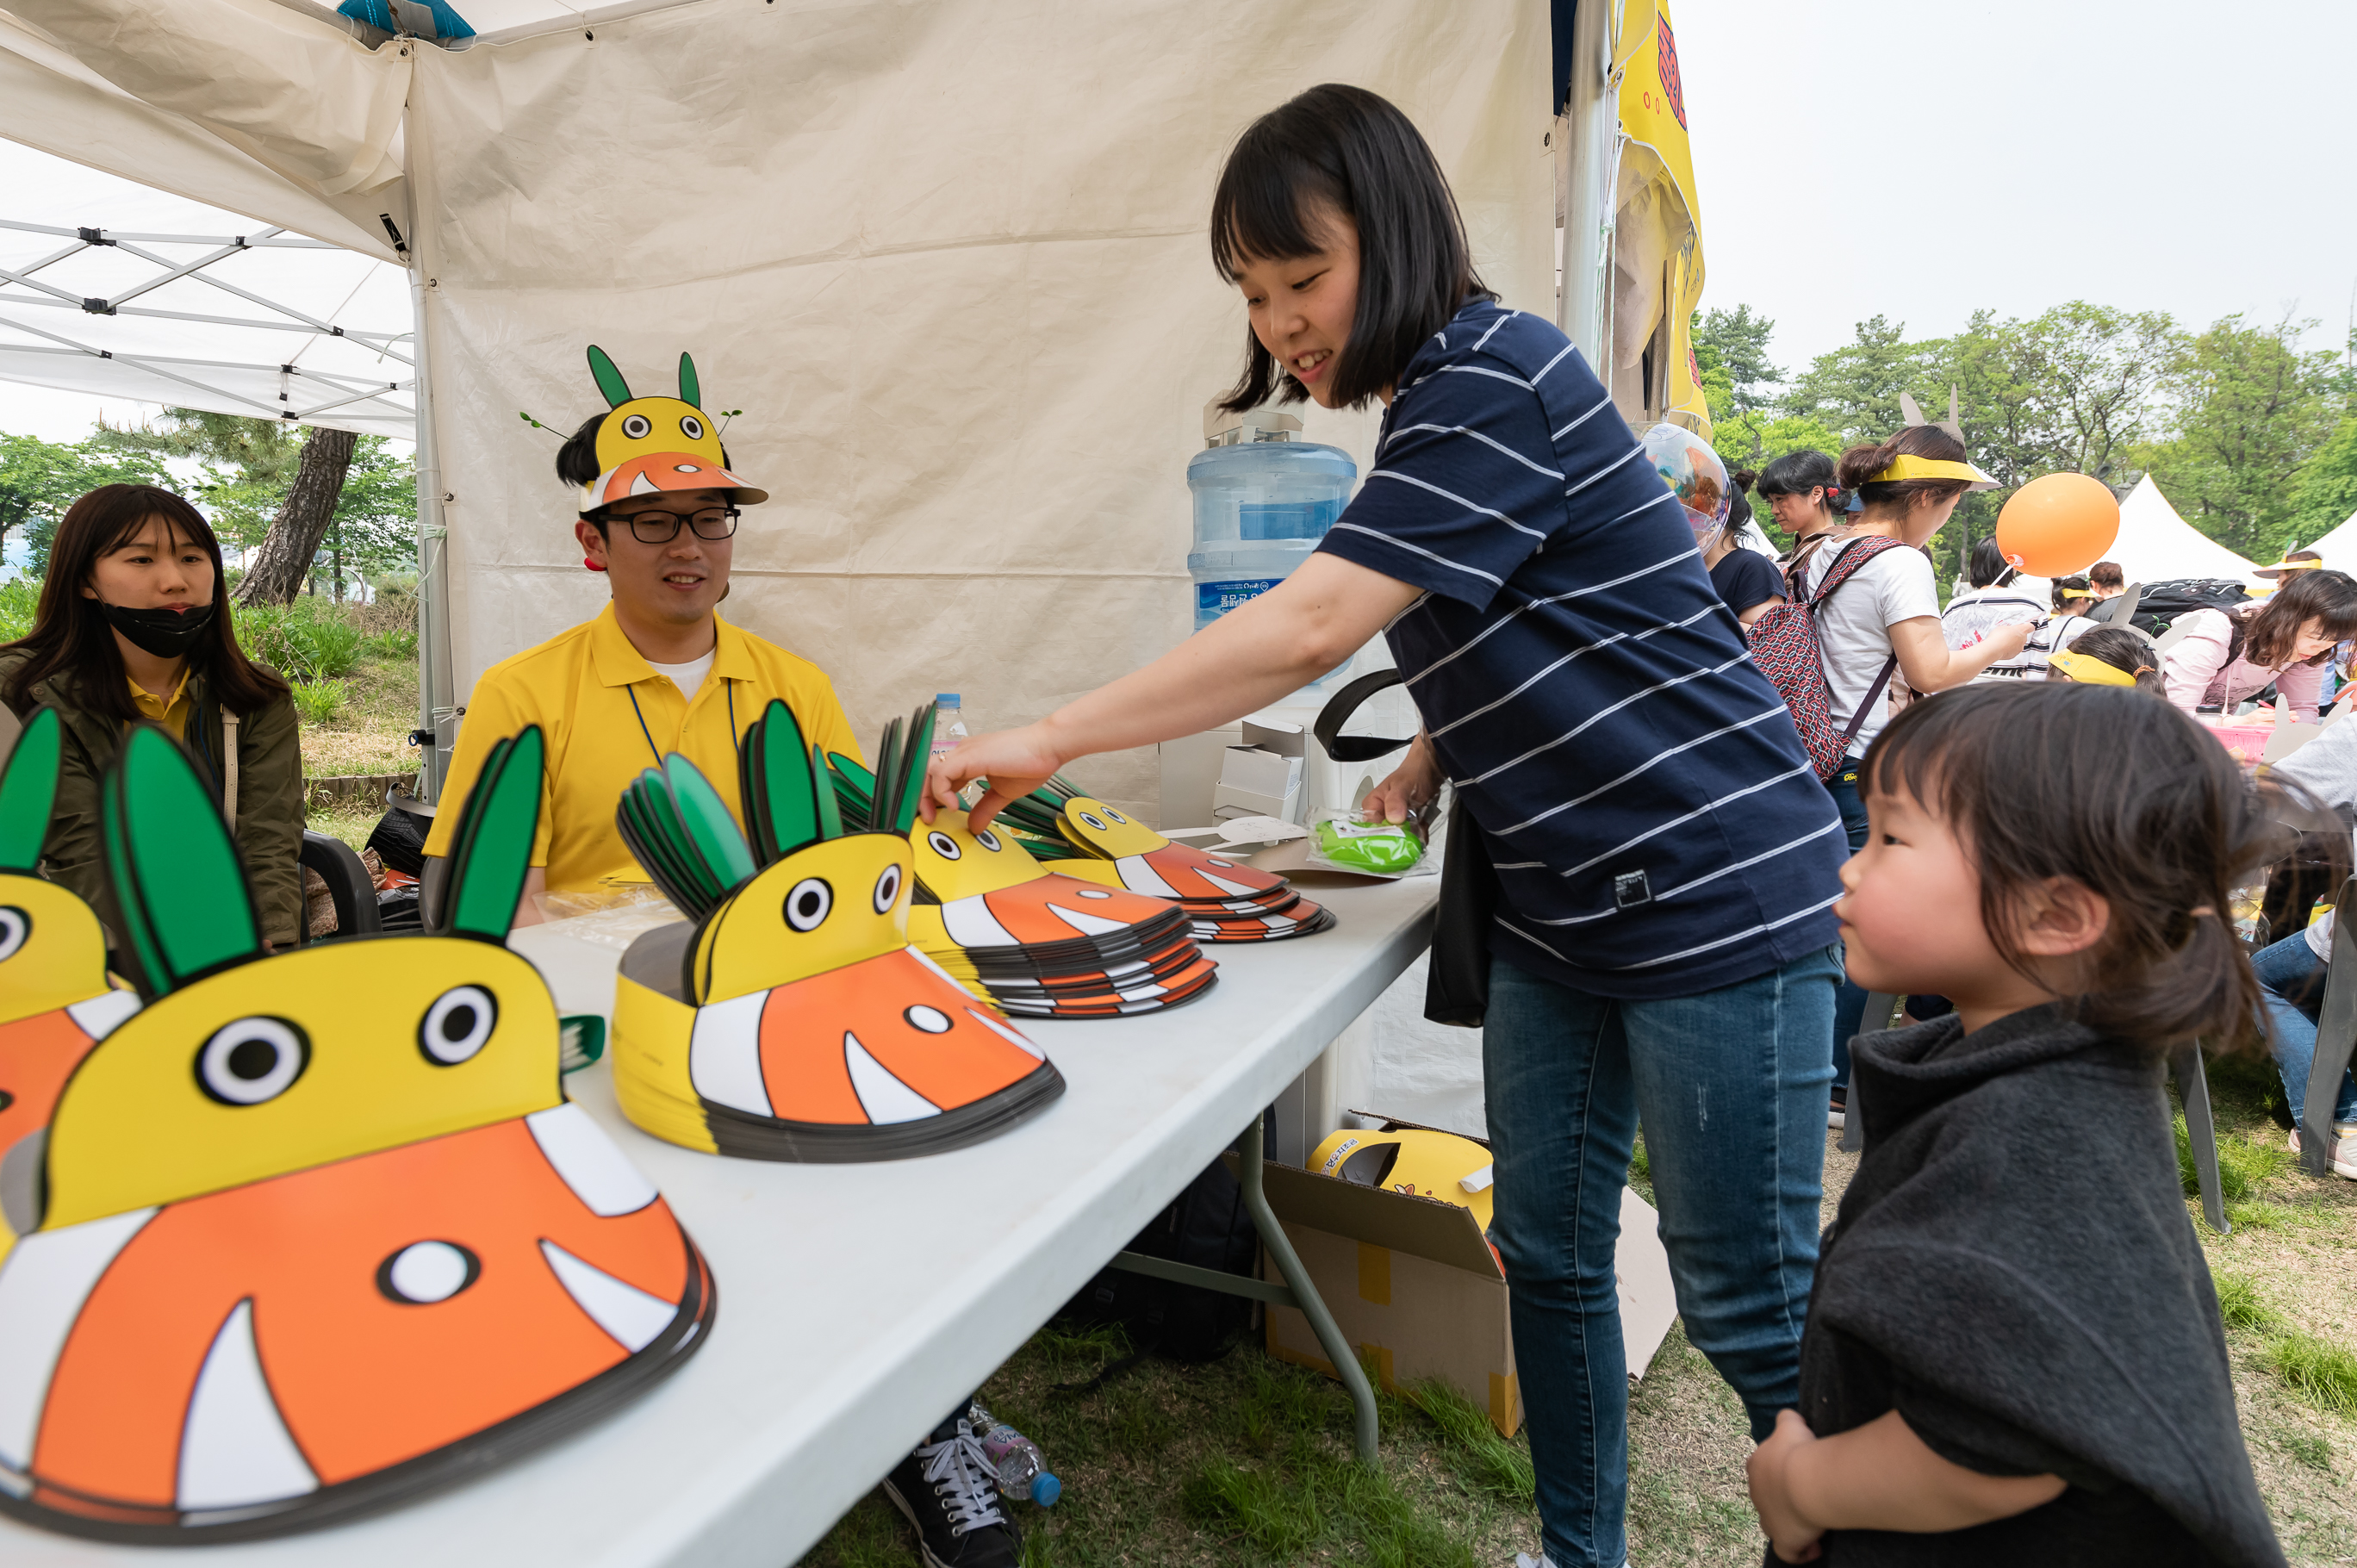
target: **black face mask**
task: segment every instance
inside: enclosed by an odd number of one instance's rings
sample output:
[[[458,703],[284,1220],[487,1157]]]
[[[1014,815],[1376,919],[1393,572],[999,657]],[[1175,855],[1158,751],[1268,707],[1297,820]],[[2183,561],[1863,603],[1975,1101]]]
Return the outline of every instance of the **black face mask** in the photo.
[[[185,655],[212,622],[215,608],[210,602],[181,612],[167,607],[129,608],[102,603],[98,607],[109,623],[135,646],[157,658],[178,658]]]

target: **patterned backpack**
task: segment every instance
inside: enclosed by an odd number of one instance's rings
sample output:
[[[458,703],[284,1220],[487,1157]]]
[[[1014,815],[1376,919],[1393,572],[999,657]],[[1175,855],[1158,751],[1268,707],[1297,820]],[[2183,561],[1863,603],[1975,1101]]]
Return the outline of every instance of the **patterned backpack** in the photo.
[[[1815,618],[1819,607],[1868,561],[1889,548],[1905,548],[1902,541],[1886,536],[1865,535],[1844,543],[1813,599],[1803,593],[1810,555],[1803,555],[1787,569],[1788,602],[1770,608],[1747,631],[1753,659],[1783,699],[1821,780],[1832,778],[1875,703],[1880,700],[1897,662],[1895,655],[1888,660],[1845,728],[1837,731],[1831,721],[1831,692],[1824,670],[1822,649]]]

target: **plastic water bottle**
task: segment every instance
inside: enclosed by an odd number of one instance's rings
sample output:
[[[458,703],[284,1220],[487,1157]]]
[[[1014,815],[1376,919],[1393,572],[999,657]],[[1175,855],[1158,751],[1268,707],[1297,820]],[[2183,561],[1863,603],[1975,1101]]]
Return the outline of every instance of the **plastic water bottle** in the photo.
[[[996,1469],[997,1487],[1003,1498],[1026,1498],[1043,1508],[1052,1507],[1060,1496],[1060,1481],[1045,1468],[1044,1457],[1036,1444],[1016,1429],[997,1420],[976,1402],[969,1412],[969,1423],[980,1432],[979,1441]]]
[[[943,757],[968,738],[969,733],[962,719],[962,698],[958,693],[937,693],[931,752],[933,758]]]
[[[1189,460],[1187,476],[1193,499],[1193,548],[1188,558],[1195,598],[1195,627],[1199,631],[1222,614],[1272,588],[1309,555],[1342,510],[1356,478],[1355,463],[1340,448],[1295,439],[1302,425],[1298,417],[1265,408],[1232,414],[1206,408],[1207,449]]]

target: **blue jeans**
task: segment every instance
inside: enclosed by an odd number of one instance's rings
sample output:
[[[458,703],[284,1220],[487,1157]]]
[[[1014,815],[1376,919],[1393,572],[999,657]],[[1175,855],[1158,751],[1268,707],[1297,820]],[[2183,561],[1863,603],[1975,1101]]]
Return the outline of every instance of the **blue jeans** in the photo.
[[[1685,997],[1621,1002],[1575,991],[1493,959],[1483,1043],[1488,1130],[1496,1164],[1493,1236],[1506,1266],[1516,1360],[1528,1418],[1545,1552],[1557,1568],[1615,1568],[1626,1559],[1627,1369],[1614,1274],[1620,1197],[1641,1115],[1665,1246],[1687,1337],[1744,1400],[1756,1439],[1770,1432],[1776,1410],[1796,1403],[1799,1346],[1817,1253],[1830,1027],[1840,960],[1830,946],[1741,983]]]
[[[2272,1027],[2272,1047],[2295,1121],[2302,1115],[2315,1047],[2328,967],[2309,948],[2304,932],[2296,932],[2258,952],[2252,964],[2263,988],[2261,1004]],[[2357,1121],[2357,1087],[2344,1072],[2333,1118],[2336,1122]]]
[[[1859,1031],[1869,992],[1849,981],[1845,974],[1841,981],[1833,1020],[1832,1050],[1834,1086],[1846,1090],[1850,1068],[1849,1042]],[[1868,832],[1868,817],[1857,789],[1858,758],[1848,758],[1826,786],[1839,811],[1853,855],[1864,848]]]

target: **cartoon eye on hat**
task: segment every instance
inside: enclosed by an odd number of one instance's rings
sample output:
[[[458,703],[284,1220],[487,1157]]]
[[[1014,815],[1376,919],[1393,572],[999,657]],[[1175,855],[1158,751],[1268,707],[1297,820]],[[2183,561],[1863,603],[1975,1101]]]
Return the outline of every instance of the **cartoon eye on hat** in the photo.
[[[447,929],[439,934],[326,942],[265,957],[250,892],[217,808],[184,755],[159,729],[133,730],[102,789],[109,872],[149,1003],[91,1047],[56,1098],[35,1184],[0,1187],[26,1230],[0,1264],[0,1323],[37,1326],[0,1337],[0,1510],[69,1533],[140,1543],[231,1541],[293,1532],[408,1497],[577,1428],[669,1372],[704,1343],[716,1301],[710,1271],[661,1196],[558,1083],[561,1048],[554,1006],[536,971],[501,945],[522,886],[539,809],[543,746],[536,727],[495,746],[457,824]]]
[[[640,936],[623,957],[617,994],[613,1057],[617,1096],[627,1116],[657,1137],[714,1154],[775,1160],[853,1162],[939,1152],[990,1136],[1060,1096],[1064,1080],[1043,1053],[984,997],[967,990],[908,943],[912,834],[929,749],[924,740],[902,747],[896,720],[879,754],[889,786],[876,815],[847,832],[834,783],[786,703],[774,700],[743,739],[737,781],[744,829],[708,779],[676,753],[640,776],[619,802],[618,822],[636,858],[691,920]]]

